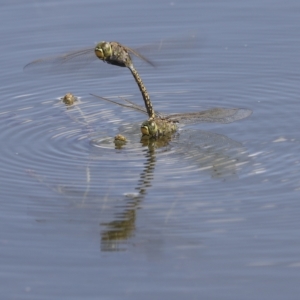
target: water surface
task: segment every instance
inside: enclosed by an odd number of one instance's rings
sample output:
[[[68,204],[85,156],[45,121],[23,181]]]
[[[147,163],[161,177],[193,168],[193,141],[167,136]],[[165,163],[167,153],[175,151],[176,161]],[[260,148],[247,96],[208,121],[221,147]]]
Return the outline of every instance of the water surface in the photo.
[[[1,85],[0,138],[1,236],[1,293],[5,299],[180,299],[188,297],[192,299],[298,299],[300,258],[299,225],[299,155],[300,145],[298,108],[299,94],[299,8],[299,1],[222,1],[154,1],[141,3],[113,1],[48,1],[44,3],[33,1],[11,1],[3,4],[1,11]],[[176,47],[160,52],[147,53],[158,67],[138,66],[156,110],[168,113],[196,111],[213,107],[241,107],[253,110],[253,115],[245,120],[230,124],[199,124],[182,127],[172,140],[162,145],[143,146],[139,141],[138,125],[145,119],[144,115],[95,99],[90,93],[113,98],[124,96],[142,105],[142,99],[129,71],[100,63],[84,68],[46,74],[23,71],[23,66],[34,59],[92,45],[101,40],[115,40],[133,47],[177,37],[179,42]],[[115,149],[112,138],[124,129],[130,140],[122,149]],[[67,91],[79,96],[79,101],[72,107],[65,106],[60,99]],[[192,32],[198,34],[193,46],[186,44],[186,37]]]

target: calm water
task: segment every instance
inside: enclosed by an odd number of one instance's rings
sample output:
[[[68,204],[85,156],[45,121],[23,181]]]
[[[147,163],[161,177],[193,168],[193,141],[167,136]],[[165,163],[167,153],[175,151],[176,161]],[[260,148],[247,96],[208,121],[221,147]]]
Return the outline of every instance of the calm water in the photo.
[[[300,2],[295,0],[283,1],[155,1],[141,3],[117,1],[5,1],[1,7],[1,44],[0,177],[1,204],[0,223],[0,287],[2,299],[187,299],[298,299],[300,275],[300,157],[299,111],[300,77]],[[23,72],[23,66],[35,59],[93,45],[100,40],[115,40],[133,47],[150,43],[158,44],[161,38],[176,40],[170,47],[147,54],[157,65],[155,69],[143,65],[137,66],[150,93],[155,109],[167,113],[196,111],[213,107],[241,107],[253,110],[253,115],[245,120],[227,125],[199,124],[182,127],[172,141],[151,151],[139,142],[138,125],[146,118],[141,114],[103,102],[89,95],[93,93],[113,98],[124,96],[142,105],[142,99],[129,71],[98,62],[80,69],[75,66],[61,72]],[[124,130],[130,140],[124,148],[116,150],[111,137]],[[67,108],[59,99],[67,92],[72,92],[80,98],[76,105]],[[190,42],[191,33],[197,37]]]

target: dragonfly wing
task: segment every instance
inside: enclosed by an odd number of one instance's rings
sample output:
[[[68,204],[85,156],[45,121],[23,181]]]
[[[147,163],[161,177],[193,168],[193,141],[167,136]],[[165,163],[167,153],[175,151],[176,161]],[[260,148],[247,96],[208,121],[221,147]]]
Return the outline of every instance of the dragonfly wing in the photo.
[[[86,67],[90,63],[94,61],[98,60],[94,52],[94,46],[86,48],[80,49],[64,54],[56,56],[51,56],[35,60],[29,63],[24,67],[24,71],[29,72],[36,72],[47,73],[52,71],[56,72],[61,71],[74,71]],[[171,52],[175,49],[182,49],[183,44],[185,49],[191,44],[195,41],[195,34],[183,38],[177,38],[164,40],[134,49],[121,45],[125,49],[131,54],[150,65],[155,66],[153,62],[140,53],[144,53],[153,54],[153,52],[159,54],[158,58],[165,59],[162,55],[163,51],[169,58]],[[175,58],[178,59],[178,56]]]
[[[98,59],[94,52],[94,47],[86,48],[74,51],[64,54],[56,56],[51,56],[35,60],[29,63],[24,67],[24,71],[29,71],[27,72],[36,71],[44,71],[44,72],[56,70],[66,69],[70,69],[75,70],[79,68],[84,67],[88,64]]]
[[[173,114],[166,117],[171,120],[176,121],[183,124],[188,124],[204,122],[221,123],[230,123],[246,118],[252,114],[252,111],[248,109],[234,108],[215,108],[207,110],[198,112],[178,114]]]
[[[91,95],[95,97],[106,101],[120,106],[134,110],[141,112],[145,114],[147,114],[147,113],[146,109],[136,104],[135,103],[125,99],[123,100],[127,102],[131,105],[128,105],[111,100],[107,98],[102,97],[97,95],[91,94]]]
[[[135,50],[130,48],[126,46],[123,46],[128,52],[134,55],[140,59],[144,61],[154,67],[155,67],[155,64],[144,56]]]
[[[131,107],[135,107],[140,111],[144,111],[142,112],[147,113],[146,109],[144,109],[146,108],[133,102],[127,99],[120,97],[119,98],[126,102],[130,104]]]
[[[148,115],[146,108],[142,106],[137,104],[134,102],[124,98],[120,97],[119,98],[126,102],[130,104],[130,106],[125,105],[118,102],[113,101],[113,104],[114,103],[128,108],[133,109],[137,111],[143,112],[143,113]],[[168,116],[160,112],[156,111],[155,110],[155,115],[160,118],[163,119],[168,119]],[[103,99],[111,102],[112,102],[112,101],[108,99]],[[97,96],[95,97],[99,97],[101,96]],[[102,97],[101,97],[102,99],[104,98]],[[94,94],[93,96],[95,96]]]
[[[162,65],[162,66],[181,62],[185,62],[183,58],[187,55],[187,51],[195,49],[199,49],[199,44],[200,40],[195,32],[177,33],[172,37],[161,39],[151,43],[139,46],[133,48],[140,54],[144,55],[148,58],[155,62],[155,67]]]

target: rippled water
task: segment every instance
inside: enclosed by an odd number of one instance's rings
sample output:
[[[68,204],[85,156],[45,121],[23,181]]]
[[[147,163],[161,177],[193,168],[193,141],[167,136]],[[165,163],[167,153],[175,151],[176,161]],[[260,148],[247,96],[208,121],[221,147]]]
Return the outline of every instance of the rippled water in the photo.
[[[0,218],[1,295],[6,299],[180,299],[187,297],[194,299],[298,299],[299,288],[300,246],[299,237],[300,145],[298,108],[299,88],[299,2],[291,0],[285,2],[263,1],[245,2],[233,1],[184,1],[174,2],[151,1],[142,3],[113,1],[57,2],[16,1],[4,3],[0,12],[2,23],[1,63],[0,160],[1,213]],[[144,115],[102,101],[89,94],[94,93],[117,100],[121,95],[142,105],[141,97],[129,71],[98,62],[78,70],[76,66],[63,72],[23,72],[23,67],[34,59],[91,46],[101,40],[116,40],[133,47],[157,42],[162,38],[178,41],[160,52],[150,50],[146,53],[156,64],[156,68],[138,65],[156,110],[167,113],[198,111],[213,107],[241,107],[253,110],[253,116],[232,124],[198,124],[181,127],[173,139],[146,144],[140,142],[139,126],[145,119]],[[68,91],[80,97],[74,106],[66,106],[60,99]],[[129,141],[121,148],[115,147],[113,137],[118,133],[124,133]],[[198,37],[190,45],[191,32]]]

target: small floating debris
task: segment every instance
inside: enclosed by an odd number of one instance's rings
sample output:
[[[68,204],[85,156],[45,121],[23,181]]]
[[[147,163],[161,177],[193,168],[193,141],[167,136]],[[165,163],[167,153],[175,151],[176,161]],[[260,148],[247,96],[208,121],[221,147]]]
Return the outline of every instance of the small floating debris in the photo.
[[[72,93],[68,93],[62,98],[60,99],[67,105],[73,105],[75,101],[76,102],[78,100],[76,96],[75,97]]]
[[[119,134],[115,136],[114,140],[115,146],[117,149],[121,149],[123,145],[124,146],[125,145],[127,141],[126,137],[120,134]]]

